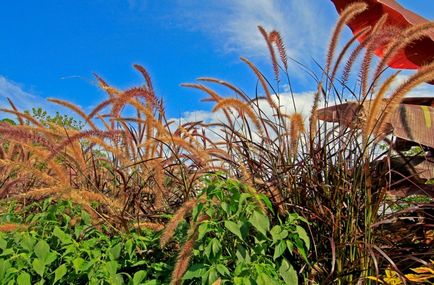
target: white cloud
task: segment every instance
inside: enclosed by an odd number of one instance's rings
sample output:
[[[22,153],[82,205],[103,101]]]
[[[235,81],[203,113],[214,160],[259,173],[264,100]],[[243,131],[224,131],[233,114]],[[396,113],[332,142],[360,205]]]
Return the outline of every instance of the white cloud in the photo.
[[[55,104],[48,101],[44,98],[27,91],[19,84],[5,77],[0,75],[0,108],[7,109],[12,109],[7,99],[8,97],[12,101],[19,111],[32,110],[32,108],[37,108],[41,107],[50,114],[54,115],[57,110],[62,114],[66,114],[74,117],[78,116],[68,109]],[[9,116],[4,113],[0,113],[0,118]]]
[[[274,1],[266,0],[230,0],[208,1],[206,5],[197,5],[197,1],[178,0],[177,15],[172,15],[179,20],[183,25],[193,29],[201,30],[216,40],[219,46],[223,46],[225,52],[234,51],[239,54],[250,57],[268,57],[268,51],[264,41],[256,26],[261,25],[268,31],[275,29],[280,32],[286,44],[288,55],[303,62],[310,61],[310,57],[323,59],[324,50],[327,46],[331,27],[335,19],[332,15],[332,4],[314,0],[278,0]]]
[[[419,85],[408,93],[406,97],[433,97],[434,95],[434,86],[426,83],[424,83]],[[399,74],[395,80],[395,81],[391,89],[391,90],[395,90],[398,86],[406,81],[410,76],[411,75],[405,74]]]
[[[306,124],[312,107],[314,92],[305,92],[301,93],[296,93],[293,98],[290,93],[281,93],[279,96],[279,100],[277,100],[277,96],[273,96],[276,103],[279,103],[281,107],[281,112],[288,115],[292,115],[295,111],[293,102],[295,102],[296,111],[302,114],[305,118],[305,124]],[[188,112],[184,113],[181,118],[171,119],[176,122],[175,127],[180,123],[185,123],[189,122],[202,121],[205,123],[226,123],[226,119],[222,111],[213,112],[202,110]],[[258,104],[264,117],[273,118],[273,110],[265,99],[261,99]],[[219,136],[223,135],[222,129],[214,126],[207,128],[208,137],[215,141],[219,141]],[[255,106],[253,110],[257,110]]]
[[[0,104],[1,108],[9,108],[10,104],[8,103],[7,98],[10,98],[17,107],[18,109],[23,110],[28,110],[35,106],[35,102],[38,101],[40,102],[40,98],[37,98],[36,96],[25,91],[23,89],[20,85],[0,75]]]

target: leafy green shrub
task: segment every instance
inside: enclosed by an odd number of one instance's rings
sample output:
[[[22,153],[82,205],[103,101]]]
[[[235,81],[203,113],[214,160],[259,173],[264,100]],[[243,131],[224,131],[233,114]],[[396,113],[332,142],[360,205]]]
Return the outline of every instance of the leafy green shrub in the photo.
[[[296,213],[289,214],[284,222],[278,218],[271,220],[266,212],[266,207],[272,214],[273,210],[269,200],[265,195],[259,194],[247,186],[235,180],[212,177],[205,180],[206,186],[197,200],[196,206],[192,210],[192,214],[189,231],[184,246],[181,250],[172,277],[172,284],[179,284],[182,271],[176,271],[192,258],[192,264],[182,278],[185,284],[212,284],[218,280],[223,284],[298,284],[299,276],[295,268],[299,269],[308,262],[308,253],[310,246],[310,240],[305,230],[301,225],[308,222]],[[189,256],[189,240],[193,240],[195,245]]]
[[[158,246],[158,234],[149,231],[111,236],[107,229],[98,230],[92,225],[89,214],[66,200],[54,203],[49,199],[41,203],[32,205],[21,211],[28,214],[20,215],[13,215],[14,208],[2,216],[2,221],[4,225],[22,222],[28,224],[28,229],[24,231],[0,232],[0,284],[126,284],[160,284],[165,283],[171,269],[170,253],[162,252]]]

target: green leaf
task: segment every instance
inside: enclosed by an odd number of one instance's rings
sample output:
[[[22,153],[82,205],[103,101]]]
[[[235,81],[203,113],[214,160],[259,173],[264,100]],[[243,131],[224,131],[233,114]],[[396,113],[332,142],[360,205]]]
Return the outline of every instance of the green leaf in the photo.
[[[275,243],[284,239],[288,236],[288,231],[284,229],[279,225],[277,225],[273,227],[270,232],[272,236],[273,242],[274,243]]]
[[[241,233],[241,226],[243,226],[232,221],[225,221],[225,223],[224,224],[227,229],[238,237],[242,240],[243,240],[243,237]]]
[[[269,198],[264,194],[259,194],[258,196],[264,203],[271,212],[274,213],[274,210],[271,202]]]
[[[56,252],[51,251],[48,255],[45,261],[46,264],[49,265],[57,259],[57,255]]]
[[[125,243],[125,248],[129,257],[130,257],[130,259],[132,258],[133,250],[134,250],[133,245],[133,241],[130,239],[128,239]]]
[[[217,239],[215,238],[211,241],[212,245],[212,252],[214,256],[217,256],[220,252],[222,248],[220,241]]]
[[[118,268],[118,263],[115,261],[110,261],[105,263],[105,267],[110,276],[115,276]]]
[[[0,259],[0,280],[4,280],[5,276],[7,271],[11,266],[10,262],[6,260]]]
[[[230,215],[230,208],[228,203],[224,202],[222,202],[220,206],[223,211],[227,214]]]
[[[294,246],[292,242],[290,240],[286,240],[286,243],[287,247],[291,254],[293,253],[293,250]]]
[[[72,263],[73,263],[73,266],[76,273],[80,273],[78,272],[82,271],[83,265],[86,261],[83,258],[79,257],[77,258],[75,258]]]
[[[277,246],[276,246],[274,251],[273,260],[275,260],[282,255],[285,251],[287,247],[286,242],[284,241],[280,241]]]
[[[31,237],[27,235],[25,236],[24,236],[20,243],[21,247],[28,251],[28,252],[32,252],[36,241]]]
[[[81,213],[81,219],[84,223],[86,225],[91,225],[91,218],[90,216],[86,211],[82,210]]]
[[[300,239],[295,241],[296,245],[296,246],[300,255],[301,255],[306,262],[308,262],[307,255],[305,248],[302,241]]]
[[[112,276],[111,276],[109,280],[110,282],[110,284],[115,285],[120,285],[124,284],[124,282],[121,274],[116,274]]]
[[[17,284],[20,285],[31,285],[31,278],[30,274],[26,273],[28,272],[23,272],[18,276],[17,280]]]
[[[292,266],[288,261],[284,259],[279,269],[279,273],[281,277],[282,277],[286,284],[298,284],[298,277],[296,272]]]
[[[184,280],[188,280],[197,278],[201,278],[205,273],[207,270],[207,266],[206,266],[203,264],[193,264],[193,265],[189,267],[188,271],[186,272],[182,278]]]
[[[133,279],[133,285],[137,285],[141,284],[142,281],[146,278],[147,274],[147,272],[143,270],[139,270],[141,271],[138,271],[134,274]]]
[[[71,236],[67,234],[58,227],[56,226],[53,231],[53,235],[57,237],[62,244],[65,245],[72,243],[73,241]]]
[[[155,280],[150,280],[145,282],[145,283],[142,284],[144,285],[158,285],[160,284],[159,281],[154,279]]]
[[[260,273],[256,281],[258,285],[265,285],[278,284],[275,280],[265,273]],[[297,283],[286,283],[289,284],[299,284]]]
[[[270,224],[269,220],[267,216],[257,211],[254,211],[253,215],[250,217],[249,222],[261,233],[265,236],[267,235],[267,231],[269,230]]]
[[[198,237],[197,239],[198,241],[203,239],[203,238],[206,234],[208,231],[208,223],[206,222],[202,223],[201,223],[198,228]]]
[[[229,270],[226,266],[222,264],[218,264],[216,267],[217,271],[222,275],[226,276],[230,276],[230,274]]]
[[[109,249],[110,257],[111,260],[115,260],[119,259],[122,247],[121,243],[119,243]]]
[[[309,250],[310,248],[310,240],[307,234],[307,233],[303,227],[297,225],[296,228],[297,233],[302,240],[303,240],[305,244],[307,249]]]
[[[34,259],[32,263],[32,266],[34,270],[38,275],[42,277],[44,275],[45,269],[45,262],[43,260],[39,259]]]
[[[216,269],[211,267],[208,272],[208,284],[213,284],[219,277]]]
[[[67,268],[66,264],[64,264],[60,265],[54,272],[55,274],[55,278],[53,283],[54,285],[57,281],[61,280],[61,279],[67,272]]]
[[[7,241],[2,238],[0,238],[0,249],[5,250],[7,247]]]
[[[41,240],[35,245],[34,250],[34,252],[38,258],[42,260],[43,261],[45,261],[50,251],[50,247],[47,242],[43,241],[45,240]]]

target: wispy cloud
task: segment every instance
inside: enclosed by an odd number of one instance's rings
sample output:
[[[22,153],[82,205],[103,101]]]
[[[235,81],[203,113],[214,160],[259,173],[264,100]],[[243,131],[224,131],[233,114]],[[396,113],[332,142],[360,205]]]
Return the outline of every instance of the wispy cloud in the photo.
[[[0,106],[3,108],[7,108],[11,106],[9,104],[6,98],[10,98],[19,109],[24,110],[28,110],[35,106],[35,102],[39,101],[39,104],[41,98],[38,98],[34,95],[28,92],[24,91],[22,86],[0,75]]]
[[[273,96],[275,102],[280,104],[282,113],[290,115],[296,111],[301,113],[304,117],[308,117],[311,110],[313,104],[313,100],[314,92],[304,92],[302,93],[295,93],[292,97],[290,93],[283,93],[279,94],[279,99],[277,96]],[[206,123],[217,123],[226,122],[224,114],[220,111],[214,112],[202,110],[196,110],[198,111],[186,112],[180,117],[182,118],[172,119],[177,122],[183,123],[195,121],[202,121]],[[263,115],[272,118],[273,116],[273,110],[265,99],[259,101],[258,105]],[[294,109],[294,102],[295,106],[296,109]],[[254,106],[253,109],[257,109]]]
[[[38,95],[28,91],[20,84],[13,81],[1,75],[0,76],[0,108],[10,109],[11,107],[7,99],[8,97],[20,111],[31,110],[34,108],[38,108],[40,107],[52,114],[58,111],[64,114],[73,115],[70,111],[53,104],[49,102],[44,98]],[[5,115],[3,112],[0,117],[4,117]]]
[[[306,61],[312,57],[317,58],[323,56],[324,48],[328,41],[330,30],[334,20],[331,7],[322,1],[314,0],[278,0],[274,1],[264,0],[230,0],[208,1],[206,5],[195,5],[189,0],[178,1],[178,14],[174,16],[184,25],[204,32],[216,40],[218,45],[223,47],[223,52],[230,52],[235,51],[240,54],[251,57],[263,57],[269,55],[264,42],[256,27],[261,25],[268,30],[276,29],[281,33],[286,43],[288,55],[296,59]]]
[[[409,92],[406,97],[433,97],[434,95],[434,86],[426,83],[425,83],[418,86]],[[409,79],[410,75],[406,74],[399,74],[395,80],[391,89],[392,92],[401,84],[405,82],[408,78]],[[388,95],[390,95],[390,91]]]

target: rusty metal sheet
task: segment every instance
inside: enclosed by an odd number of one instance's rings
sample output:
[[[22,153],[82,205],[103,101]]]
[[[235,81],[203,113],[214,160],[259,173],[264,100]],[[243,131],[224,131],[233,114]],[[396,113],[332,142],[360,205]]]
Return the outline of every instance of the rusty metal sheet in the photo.
[[[400,104],[398,111],[394,113],[390,122],[394,135],[400,138],[416,142],[429,147],[434,148],[434,108],[429,106],[425,106],[405,104]]]
[[[391,125],[391,129],[394,135],[400,138],[411,141],[434,148],[434,108],[433,106],[434,98],[406,98],[387,123]],[[365,101],[362,106],[356,102],[349,102],[324,108],[318,110],[318,118],[323,121],[339,123],[344,126],[349,127],[359,126],[359,124],[353,124],[355,120],[365,117],[369,111],[369,108],[372,101]],[[383,100],[383,105],[387,104],[387,100]]]

